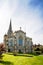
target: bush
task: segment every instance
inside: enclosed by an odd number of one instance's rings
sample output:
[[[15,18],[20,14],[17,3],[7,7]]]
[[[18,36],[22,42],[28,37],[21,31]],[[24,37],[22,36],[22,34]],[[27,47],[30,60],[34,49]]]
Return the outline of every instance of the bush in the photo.
[[[41,54],[41,51],[36,51],[36,54],[39,55]]]
[[[17,56],[17,52],[13,52],[13,55],[16,56]]]
[[[14,52],[14,56],[17,56],[16,52],[15,54]]]
[[[42,53],[40,49],[41,48],[37,48],[34,50],[34,54],[39,55]]]
[[[41,48],[42,54],[43,52],[43,48]]]

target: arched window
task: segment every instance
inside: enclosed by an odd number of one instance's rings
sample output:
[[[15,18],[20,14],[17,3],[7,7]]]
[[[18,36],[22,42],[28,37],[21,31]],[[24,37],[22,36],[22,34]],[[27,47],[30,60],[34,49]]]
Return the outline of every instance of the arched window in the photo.
[[[19,46],[22,46],[23,44],[23,39],[20,35],[19,40]]]
[[[13,46],[13,40],[11,39],[9,39],[9,46]]]

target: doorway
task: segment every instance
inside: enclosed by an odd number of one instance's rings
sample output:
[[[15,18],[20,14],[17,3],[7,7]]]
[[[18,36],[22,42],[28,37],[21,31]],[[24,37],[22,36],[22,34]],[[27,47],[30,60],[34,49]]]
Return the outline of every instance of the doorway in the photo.
[[[22,53],[21,49],[19,49],[19,53]]]
[[[8,49],[8,52],[10,52],[10,49]]]

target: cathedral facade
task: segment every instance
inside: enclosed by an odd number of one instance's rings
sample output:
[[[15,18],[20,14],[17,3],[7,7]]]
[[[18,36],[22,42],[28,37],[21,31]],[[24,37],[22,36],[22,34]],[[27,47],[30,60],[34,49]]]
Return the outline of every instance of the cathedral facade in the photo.
[[[33,46],[32,38],[30,38],[26,36],[26,32],[22,31],[20,27],[20,30],[18,30],[13,33],[11,24],[11,20],[10,22],[9,28],[7,34],[4,35],[4,42],[6,46],[6,52],[14,52],[27,53],[31,53],[32,51],[32,44]]]

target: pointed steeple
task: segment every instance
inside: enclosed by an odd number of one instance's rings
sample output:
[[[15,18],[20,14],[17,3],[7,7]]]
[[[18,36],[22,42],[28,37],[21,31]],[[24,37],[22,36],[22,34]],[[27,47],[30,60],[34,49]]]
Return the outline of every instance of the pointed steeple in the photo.
[[[10,23],[8,31],[8,35],[11,35],[12,31],[11,19],[10,18]]]
[[[12,32],[12,30],[11,19],[10,22],[9,31]]]

